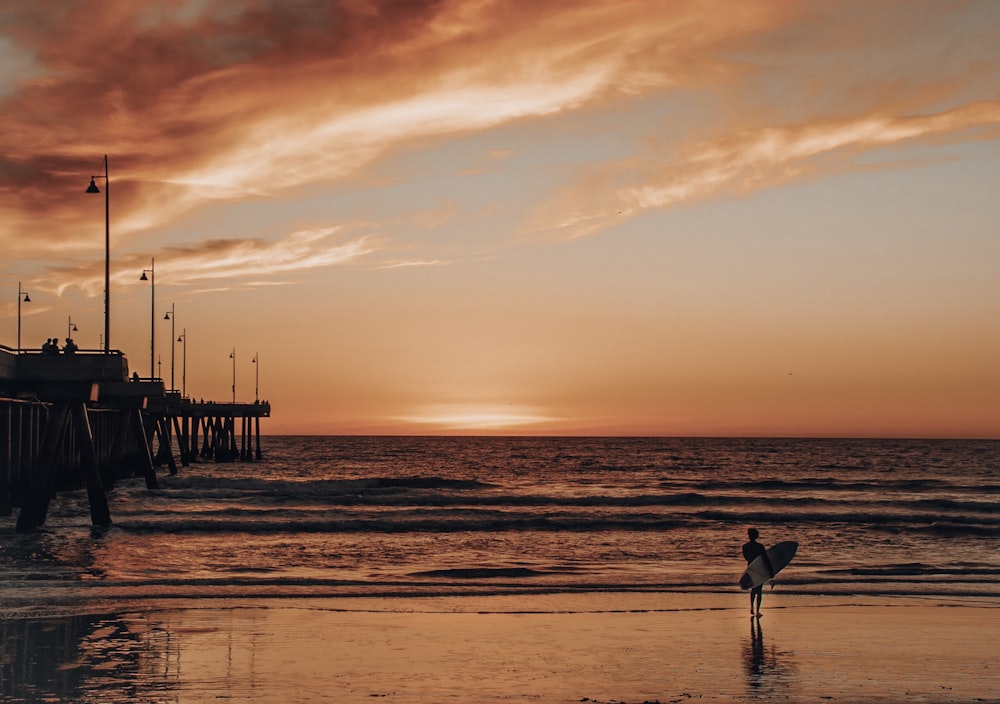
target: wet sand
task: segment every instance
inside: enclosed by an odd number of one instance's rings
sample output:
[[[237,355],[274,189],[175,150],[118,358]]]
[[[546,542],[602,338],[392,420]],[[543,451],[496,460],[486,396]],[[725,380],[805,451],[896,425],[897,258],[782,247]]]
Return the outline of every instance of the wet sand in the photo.
[[[411,702],[415,703],[514,701],[611,703],[784,700],[796,702],[948,702],[1000,701],[1000,603],[985,599],[826,598],[766,595],[763,619],[751,619],[743,598],[719,595],[593,594],[568,596],[399,599],[210,599],[140,602],[75,617],[2,620],[0,701],[203,702]]]

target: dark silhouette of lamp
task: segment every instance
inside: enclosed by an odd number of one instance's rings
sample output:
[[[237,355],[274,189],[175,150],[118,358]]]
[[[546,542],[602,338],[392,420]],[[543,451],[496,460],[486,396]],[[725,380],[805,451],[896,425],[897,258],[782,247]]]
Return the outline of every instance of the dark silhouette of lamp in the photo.
[[[150,360],[150,379],[157,378],[155,363],[155,258],[151,258],[151,267],[148,269],[143,269],[140,279],[142,281],[151,281],[151,312],[150,321],[151,337]],[[149,277],[146,276],[149,272]]]
[[[232,365],[232,398],[234,405],[236,400],[236,359],[235,346],[230,354],[230,358],[233,360]]]
[[[177,342],[183,342],[182,371],[182,397],[186,398],[186,344],[187,340],[186,333],[186,328],[183,328],[182,333],[177,338]]]
[[[175,304],[171,303],[171,309],[165,313],[164,320],[171,320],[171,365],[170,388],[171,391],[175,391],[175,339],[176,335],[175,328],[175,320],[176,316],[175,311]]]
[[[259,402],[259,353],[256,353],[251,361],[255,366],[255,402]]]
[[[18,306],[17,313],[18,317],[17,336],[17,354],[20,355],[21,351],[21,302],[31,302],[28,292],[23,290],[21,286],[20,280],[18,283]]]
[[[109,191],[108,156],[104,155],[104,174],[92,176],[86,193],[92,194],[101,193],[95,181],[96,178],[103,178],[105,182],[105,213],[106,217],[105,238],[105,284],[104,337],[103,342],[105,355],[110,351],[110,269],[109,265],[110,255],[109,212]]]

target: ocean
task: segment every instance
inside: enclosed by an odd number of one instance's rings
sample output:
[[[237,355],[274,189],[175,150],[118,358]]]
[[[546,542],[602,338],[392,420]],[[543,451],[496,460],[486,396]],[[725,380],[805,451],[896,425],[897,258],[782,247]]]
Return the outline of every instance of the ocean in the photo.
[[[1000,597],[1000,441],[903,440],[434,437],[264,437],[263,460],[226,464],[198,462],[169,477],[161,468],[159,490],[147,490],[142,479],[120,481],[109,495],[114,526],[91,533],[85,492],[58,495],[43,531],[17,535],[13,516],[0,520],[0,612],[6,619],[91,612],[98,605],[138,599],[316,597],[414,597],[569,594],[578,592],[733,593],[745,565],[739,552],[749,526],[757,528],[765,545],[791,539],[800,543],[796,557],[776,581],[775,589],[790,594],[894,596],[994,600]]]

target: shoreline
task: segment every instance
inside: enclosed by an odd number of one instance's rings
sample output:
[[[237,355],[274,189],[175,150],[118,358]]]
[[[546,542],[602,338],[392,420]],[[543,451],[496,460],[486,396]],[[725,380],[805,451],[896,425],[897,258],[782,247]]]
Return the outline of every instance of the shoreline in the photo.
[[[690,594],[680,603],[676,594],[591,593],[571,595],[407,598],[175,599],[92,604],[91,614],[4,619],[0,653],[10,675],[2,680],[1,701],[30,701],[44,693],[52,701],[76,701],[84,692],[110,704],[135,700],[190,704],[223,700],[263,702],[339,702],[384,700],[413,703],[507,701],[619,703],[700,701],[713,702],[782,699],[799,702],[1000,701],[1000,664],[996,663],[995,644],[1000,641],[1000,602],[987,599],[927,599],[860,596],[855,599],[765,593],[763,619],[750,618],[746,594]]]
[[[314,587],[270,588],[263,590],[199,588],[193,592],[190,586],[136,594],[133,585],[111,588],[85,589],[68,596],[63,586],[55,593],[36,592],[32,595],[0,595],[0,621],[54,619],[101,615],[126,611],[153,613],[176,610],[227,608],[315,608],[342,612],[404,614],[419,613],[578,614],[623,613],[675,613],[705,611],[749,612],[749,593],[694,590],[591,589],[580,591],[534,591],[514,590],[507,592],[466,590],[401,594],[394,590],[383,593],[368,593],[318,590]],[[823,594],[795,591],[765,591],[763,611],[797,609],[863,608],[967,608],[1000,609],[1000,598],[989,594],[937,592],[919,595],[910,592],[900,593],[838,592]]]

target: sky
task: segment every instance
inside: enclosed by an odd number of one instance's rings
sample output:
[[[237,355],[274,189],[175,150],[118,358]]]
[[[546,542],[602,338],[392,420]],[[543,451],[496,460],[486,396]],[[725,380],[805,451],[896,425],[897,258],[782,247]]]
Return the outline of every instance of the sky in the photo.
[[[109,213],[110,347],[126,354],[130,368],[198,399],[271,402],[266,434],[488,434],[726,436],[1000,437],[1000,3],[993,0],[642,0],[245,1],[221,0],[0,0],[0,291],[0,344],[37,350],[52,335],[96,351],[104,342],[105,195]],[[92,176],[102,195],[85,193]]]

